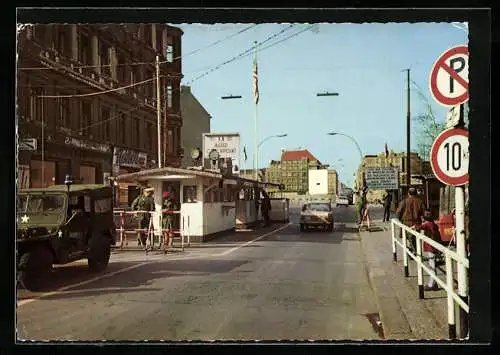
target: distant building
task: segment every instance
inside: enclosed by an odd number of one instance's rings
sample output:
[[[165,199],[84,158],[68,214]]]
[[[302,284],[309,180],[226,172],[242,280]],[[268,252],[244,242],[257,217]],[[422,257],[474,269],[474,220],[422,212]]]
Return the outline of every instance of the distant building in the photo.
[[[387,158],[384,153],[376,155],[364,155],[361,166],[358,168],[356,180],[356,189],[363,185],[364,172],[366,168],[385,167],[393,167],[398,168],[400,180],[400,188],[406,187],[406,153],[398,153],[390,152]],[[411,152],[410,158],[411,166],[411,173],[412,177],[411,181],[411,185],[421,185],[421,181],[413,177],[416,176],[421,176],[423,169],[423,163],[417,152]],[[369,191],[367,198],[370,203],[381,199],[386,192],[382,190],[378,190],[374,191]],[[397,198],[400,199],[401,195]]]
[[[328,172],[328,194],[333,195],[335,196],[339,194],[339,186],[338,175],[337,171],[333,169],[329,169]]]
[[[282,150],[281,158],[280,161],[271,161],[269,168],[266,171],[266,180],[270,182],[280,183],[284,184],[284,192],[287,193],[306,194],[309,189],[309,169],[322,169],[327,167],[326,165],[322,165],[320,161],[310,153],[306,148],[302,150]]]
[[[326,169],[310,169],[308,173],[308,191],[309,195],[327,195],[329,192],[329,183],[328,185],[329,171]]]
[[[181,131],[181,141],[183,152],[182,163],[182,167],[192,166],[193,162],[191,156],[191,151],[196,148],[202,149],[202,133],[210,133],[210,126],[211,116],[192,93],[190,86],[181,86],[181,96],[180,94],[181,109],[183,120],[183,125]]]

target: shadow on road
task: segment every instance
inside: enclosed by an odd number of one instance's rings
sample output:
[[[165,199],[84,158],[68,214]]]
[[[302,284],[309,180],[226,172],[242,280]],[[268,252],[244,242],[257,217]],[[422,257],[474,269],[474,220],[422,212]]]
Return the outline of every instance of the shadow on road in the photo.
[[[153,284],[155,280],[177,277],[187,277],[208,276],[212,274],[227,273],[249,262],[245,260],[214,260],[192,259],[184,259],[182,260],[159,261],[148,264],[142,266],[111,277],[99,279],[84,285],[72,287],[67,291],[44,297],[44,299],[49,299],[70,298],[84,296],[94,296],[104,294],[130,292],[134,292],[142,290],[148,291],[161,291],[162,289],[151,287],[147,287]],[[61,287],[83,281],[81,280],[75,281],[75,277],[69,278],[68,272],[65,276],[66,285],[61,285],[61,281],[55,288],[53,283],[49,286],[45,292],[56,290]],[[72,270],[72,273],[83,272],[82,268]],[[31,297],[21,297],[19,300]],[[35,298],[37,295],[30,295]]]
[[[71,264],[63,265],[55,267],[50,275],[46,278],[44,286],[38,292],[31,292],[25,289],[20,285],[18,285],[18,292],[21,293],[17,299],[21,299],[30,298],[44,292],[50,292],[69,285],[82,282],[129,267],[139,263],[137,262],[111,262],[105,271],[98,273],[90,272],[86,263]]]

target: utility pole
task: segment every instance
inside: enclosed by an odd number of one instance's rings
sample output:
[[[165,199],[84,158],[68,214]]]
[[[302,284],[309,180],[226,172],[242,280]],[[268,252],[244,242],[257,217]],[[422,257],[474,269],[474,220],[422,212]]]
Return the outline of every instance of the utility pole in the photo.
[[[406,169],[406,177],[407,193],[411,185],[411,156],[410,158],[411,152],[411,130],[410,97],[410,69],[406,69],[407,73],[407,146]]]
[[[161,145],[162,147],[161,134],[161,108],[160,85],[160,72],[159,57],[157,54],[156,59],[156,84],[157,118],[157,129],[158,151],[158,168],[162,168],[162,152]]]

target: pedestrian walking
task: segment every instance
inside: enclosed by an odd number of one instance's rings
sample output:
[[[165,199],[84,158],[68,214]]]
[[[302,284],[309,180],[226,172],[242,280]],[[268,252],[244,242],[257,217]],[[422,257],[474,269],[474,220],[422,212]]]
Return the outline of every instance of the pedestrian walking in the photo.
[[[147,239],[147,233],[142,230],[149,228],[151,214],[149,213],[155,210],[155,205],[153,197],[154,188],[150,187],[151,188],[144,188],[141,193],[133,202],[131,206],[133,211],[142,211],[138,215],[138,229],[143,229],[137,233],[137,237],[139,246],[145,246]]]
[[[422,222],[422,218],[424,213],[424,204],[422,200],[417,196],[417,192],[415,188],[411,187],[408,192],[408,196],[401,203],[399,207],[397,212],[398,218],[403,224],[409,227],[413,227],[418,230]],[[414,251],[416,250],[416,237],[412,235],[410,237],[411,245]],[[402,237],[402,229],[401,233],[400,237]]]
[[[392,193],[391,191],[387,191],[385,196],[384,197],[383,201],[384,211],[383,222],[388,221],[389,221],[390,217],[390,212],[392,201]]]
[[[358,223],[360,227],[363,221],[363,218],[366,212],[367,206],[366,190],[364,186],[360,191],[357,192],[358,197],[357,198],[357,203],[358,219]]]
[[[270,223],[269,212],[271,209],[271,205],[270,198],[266,191],[262,189],[262,195],[263,197],[261,201],[261,206],[262,216],[264,220],[264,226],[268,226]]]
[[[426,210],[424,213],[424,221],[421,226],[421,232],[428,237],[437,242],[440,243],[441,239],[438,226],[433,219],[430,211]],[[424,242],[423,247],[424,254],[424,258],[428,261],[428,265],[431,270],[436,274],[436,268],[438,252],[434,247]],[[429,276],[428,282],[424,290],[427,291],[433,291],[439,289],[437,283],[433,277]]]
[[[177,208],[170,192],[166,191],[163,193],[162,216],[163,214],[162,223],[162,228],[164,240],[163,241],[165,251],[171,244],[173,235],[173,231],[174,227],[173,228],[174,215],[173,213]]]

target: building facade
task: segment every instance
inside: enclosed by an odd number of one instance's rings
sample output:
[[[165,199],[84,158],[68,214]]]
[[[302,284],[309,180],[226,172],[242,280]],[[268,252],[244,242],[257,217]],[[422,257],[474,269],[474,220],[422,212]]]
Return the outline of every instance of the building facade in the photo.
[[[328,169],[328,194],[330,195],[337,196],[339,193],[339,185],[338,174],[336,170],[332,169]]]
[[[306,149],[302,150],[282,150],[281,158],[280,161],[271,161],[270,165],[266,170],[266,181],[284,184],[284,192],[287,193],[306,194],[309,189],[309,169],[319,169],[327,167],[321,164],[322,163]]]
[[[18,158],[21,187],[42,187],[63,182],[66,174],[71,174],[76,183],[102,183],[110,176],[156,166],[158,158],[157,151],[157,121],[155,60],[158,55],[161,61],[160,84],[162,96],[162,142],[165,154],[162,160],[170,166],[180,166],[182,150],[180,137],[182,122],[180,107],[180,82],[182,78],[181,55],[181,29],[160,24],[134,25],[90,25],[58,24],[27,26],[18,33],[17,90],[17,110],[19,143],[30,139],[36,143],[36,147],[20,147]]]
[[[202,149],[202,133],[210,133],[210,128],[211,116],[193,94],[190,86],[181,86],[180,103],[181,101],[181,114],[183,122],[181,132],[181,143],[184,153],[182,160],[182,167],[193,166],[193,161],[191,157],[191,151],[197,148]]]

